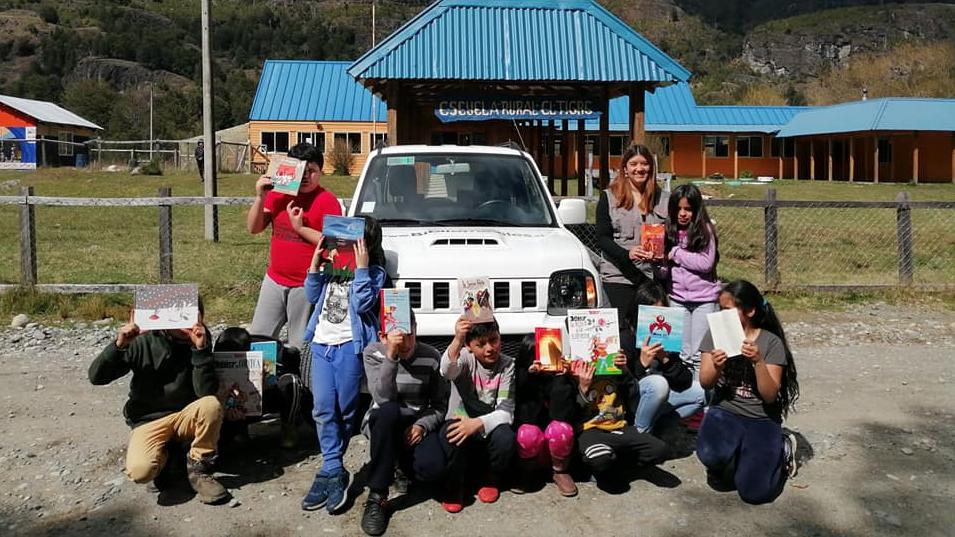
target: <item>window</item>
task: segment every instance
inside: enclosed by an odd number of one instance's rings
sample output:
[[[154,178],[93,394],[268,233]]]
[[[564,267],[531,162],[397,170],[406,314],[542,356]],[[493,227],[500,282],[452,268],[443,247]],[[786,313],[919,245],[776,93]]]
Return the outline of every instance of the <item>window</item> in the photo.
[[[58,156],[65,156],[69,157],[74,155],[74,147],[72,144],[73,140],[73,136],[70,132],[61,131],[59,134],[58,139],[60,143],[58,143]]]
[[[325,153],[325,132],[299,132],[297,136],[298,144],[307,143],[312,145],[319,149],[323,153]]]
[[[890,140],[887,138],[878,138],[878,155],[880,164],[886,164],[892,162],[892,146]]]
[[[724,158],[729,156],[728,145],[728,136],[705,136],[703,138],[702,137],[705,155],[708,157]]]
[[[772,138],[771,143],[771,157],[781,157],[788,158],[793,157],[795,152],[794,148],[795,138]]]
[[[440,131],[433,131],[431,134],[431,145],[453,145],[457,144],[458,136],[456,132]]]
[[[379,144],[387,145],[387,133],[375,133],[373,132],[369,134],[370,149],[373,150],[377,148]]]
[[[265,147],[266,151],[273,153],[277,152],[282,153],[287,153],[289,149],[289,132],[261,132],[261,145]]]
[[[759,158],[763,156],[763,140],[761,136],[742,136],[737,138],[737,147],[738,157]]]
[[[352,154],[361,154],[361,137],[360,133],[334,133],[334,143],[337,144],[341,142],[349,144]]]
[[[609,138],[609,156],[622,156],[624,151],[627,146],[629,141],[629,137],[625,135],[611,135]]]

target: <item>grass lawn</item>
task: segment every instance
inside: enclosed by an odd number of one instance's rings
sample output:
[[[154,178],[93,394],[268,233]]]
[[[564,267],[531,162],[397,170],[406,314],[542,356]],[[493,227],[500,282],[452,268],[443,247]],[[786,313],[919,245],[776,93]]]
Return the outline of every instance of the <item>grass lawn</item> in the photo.
[[[158,208],[47,207],[36,207],[38,276],[40,283],[158,283]],[[784,284],[829,283],[891,283],[896,281],[895,210],[780,209],[780,268]],[[199,282],[212,320],[248,321],[268,258],[268,232],[253,237],[245,231],[245,207],[233,206],[219,208],[220,243],[209,243],[203,239],[202,207],[177,207],[173,208],[174,277],[177,282]],[[174,196],[201,196],[203,187],[193,172],[152,177],[64,168],[27,172],[0,171],[0,195],[17,195],[21,186],[33,186],[35,195],[73,197],[154,197],[160,187],[170,186]],[[744,277],[763,283],[763,210],[714,207],[711,212],[720,232],[720,275],[725,278]],[[955,210],[939,211],[913,211],[917,283],[955,283]],[[127,295],[61,296],[17,292],[0,295],[0,316],[25,311],[45,319],[120,317],[131,298]],[[798,181],[773,182],[780,199],[831,200],[894,200],[899,191],[908,191],[914,200],[955,200],[955,185],[877,185]],[[18,206],[0,206],[0,283],[19,282]],[[832,308],[843,302],[834,295],[783,293],[779,297],[791,308]],[[750,199],[764,197],[766,186],[703,185],[705,192],[719,198]],[[220,176],[220,196],[252,196],[255,177],[246,173]],[[356,181],[353,177],[325,176],[321,183],[340,197],[351,197]],[[851,302],[876,298],[905,301],[919,298],[917,293],[845,293]],[[576,182],[570,181],[568,193],[576,193]],[[955,303],[942,295],[946,306]]]

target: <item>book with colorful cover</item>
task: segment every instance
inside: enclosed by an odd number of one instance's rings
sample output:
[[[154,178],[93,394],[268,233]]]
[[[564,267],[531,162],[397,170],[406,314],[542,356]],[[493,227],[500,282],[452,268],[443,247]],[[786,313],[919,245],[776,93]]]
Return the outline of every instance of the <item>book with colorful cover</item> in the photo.
[[[571,360],[580,360],[592,363],[596,366],[596,375],[619,375],[623,372],[613,364],[614,359],[620,351],[620,338],[617,311],[614,307],[602,309],[571,309],[567,311],[567,318]]]
[[[458,292],[459,304],[465,318],[473,323],[484,323],[493,321],[493,314],[491,303],[490,280],[485,277],[458,278]]]
[[[263,365],[263,373],[265,386],[273,386],[277,384],[278,377],[277,372],[279,346],[279,342],[275,341],[261,341],[257,342],[251,342],[250,351],[259,351],[262,353]]]
[[[323,218],[322,233],[324,237],[337,240],[341,244],[352,245],[358,240],[364,237],[365,223],[364,218],[356,217],[349,217],[333,215],[325,215]]]
[[[176,284],[172,285],[147,285],[136,287],[133,319],[142,331],[150,330],[177,329],[191,328],[198,320],[198,286],[194,284]]]
[[[266,174],[271,178],[274,191],[289,195],[296,196],[300,187],[302,178],[304,174],[307,162],[290,157],[277,157],[270,160],[268,170]]]
[[[682,348],[684,310],[680,308],[663,307],[640,305],[638,309],[638,315],[636,331],[636,347],[641,348],[648,336],[651,344],[661,343],[666,352],[680,352]]]
[[[397,288],[393,289],[381,289],[380,314],[381,329],[382,333],[387,334],[393,330],[398,330],[406,334],[411,334],[411,319],[410,290],[405,288]]]
[[[543,371],[557,372],[562,369],[563,352],[562,339],[562,333],[560,328],[555,328],[537,327],[535,330],[535,361]]]
[[[216,352],[213,356],[215,369],[219,382],[219,389],[217,395],[226,410],[239,410],[246,416],[262,416],[263,364],[263,355],[261,351],[248,351],[246,352]]]
[[[722,350],[730,357],[741,355],[743,342],[745,338],[745,333],[740,320],[738,310],[733,308],[707,314],[707,320],[714,347],[714,349],[718,349]]]
[[[648,251],[653,252],[655,258],[664,256],[665,242],[665,234],[666,232],[665,225],[661,223],[653,224],[645,223],[641,225],[641,249]]]

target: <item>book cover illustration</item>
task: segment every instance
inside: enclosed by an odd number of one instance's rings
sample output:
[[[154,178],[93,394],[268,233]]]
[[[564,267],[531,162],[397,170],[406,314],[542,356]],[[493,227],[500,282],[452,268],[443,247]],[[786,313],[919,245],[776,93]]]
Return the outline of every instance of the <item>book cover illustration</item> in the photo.
[[[665,225],[661,223],[656,224],[641,224],[641,247],[643,250],[653,252],[654,257],[660,257],[664,256],[665,240]]]
[[[263,366],[263,356],[261,351],[250,351],[246,352],[218,352],[213,355],[215,369],[219,382],[219,388],[217,396],[222,403],[225,410],[239,410],[246,416],[261,416],[262,412]]]
[[[279,347],[279,343],[275,341],[262,341],[258,342],[252,342],[250,346],[250,351],[257,351],[262,352],[264,385],[269,386],[277,385],[278,377],[277,370]]]
[[[535,362],[540,365],[541,371],[556,372],[562,371],[562,365],[563,355],[562,336],[560,328],[553,328],[537,327],[535,330]]]
[[[143,330],[179,329],[190,328],[198,321],[198,286],[194,284],[175,284],[173,285],[148,285],[136,287],[134,303],[134,322]]]
[[[707,314],[707,320],[714,346],[714,349],[719,349],[725,351],[728,357],[741,355],[745,334],[739,317],[738,310],[734,308],[711,313]]]
[[[597,367],[595,375],[619,375],[623,372],[613,364],[615,356],[620,352],[620,338],[617,311],[614,307],[603,309],[570,309],[567,313],[568,333],[572,360],[582,360],[592,363]]]
[[[364,218],[356,217],[349,217],[333,215],[326,215],[323,217],[322,232],[323,236],[329,238],[337,240],[339,244],[343,243],[347,245],[353,244],[358,240],[364,237],[365,223]]]
[[[273,189],[277,192],[294,196],[297,195],[306,166],[306,162],[301,160],[290,157],[275,157],[269,163],[269,167],[266,174],[271,178]]]
[[[650,345],[661,343],[666,352],[680,352],[682,347],[684,312],[681,308],[661,307],[640,305],[638,309],[638,315],[636,331],[636,347],[641,348],[648,336],[650,340]]]
[[[411,334],[411,319],[410,290],[405,288],[398,288],[394,289],[382,289],[380,301],[380,315],[381,329],[382,333],[386,334],[393,330],[398,330],[406,334]]]
[[[458,278],[458,291],[459,303],[465,318],[473,323],[483,323],[493,321],[493,314],[491,304],[490,282],[488,278],[483,277]]]

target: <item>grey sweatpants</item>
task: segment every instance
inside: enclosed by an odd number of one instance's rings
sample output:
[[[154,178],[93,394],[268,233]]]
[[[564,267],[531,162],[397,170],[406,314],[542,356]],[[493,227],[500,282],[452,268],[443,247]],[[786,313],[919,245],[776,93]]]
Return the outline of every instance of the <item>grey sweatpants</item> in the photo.
[[[684,362],[694,373],[694,378],[698,378],[700,363],[700,355],[699,348],[703,338],[709,329],[708,323],[706,318],[707,314],[721,310],[718,302],[691,303],[681,303],[671,297],[671,306],[684,309],[683,336],[681,358]]]
[[[251,334],[268,336],[278,338],[283,326],[288,323],[288,337],[287,344],[302,350],[307,346],[303,342],[304,334],[311,310],[311,306],[306,299],[304,287],[287,287],[279,284],[266,275],[263,280],[249,331]]]

